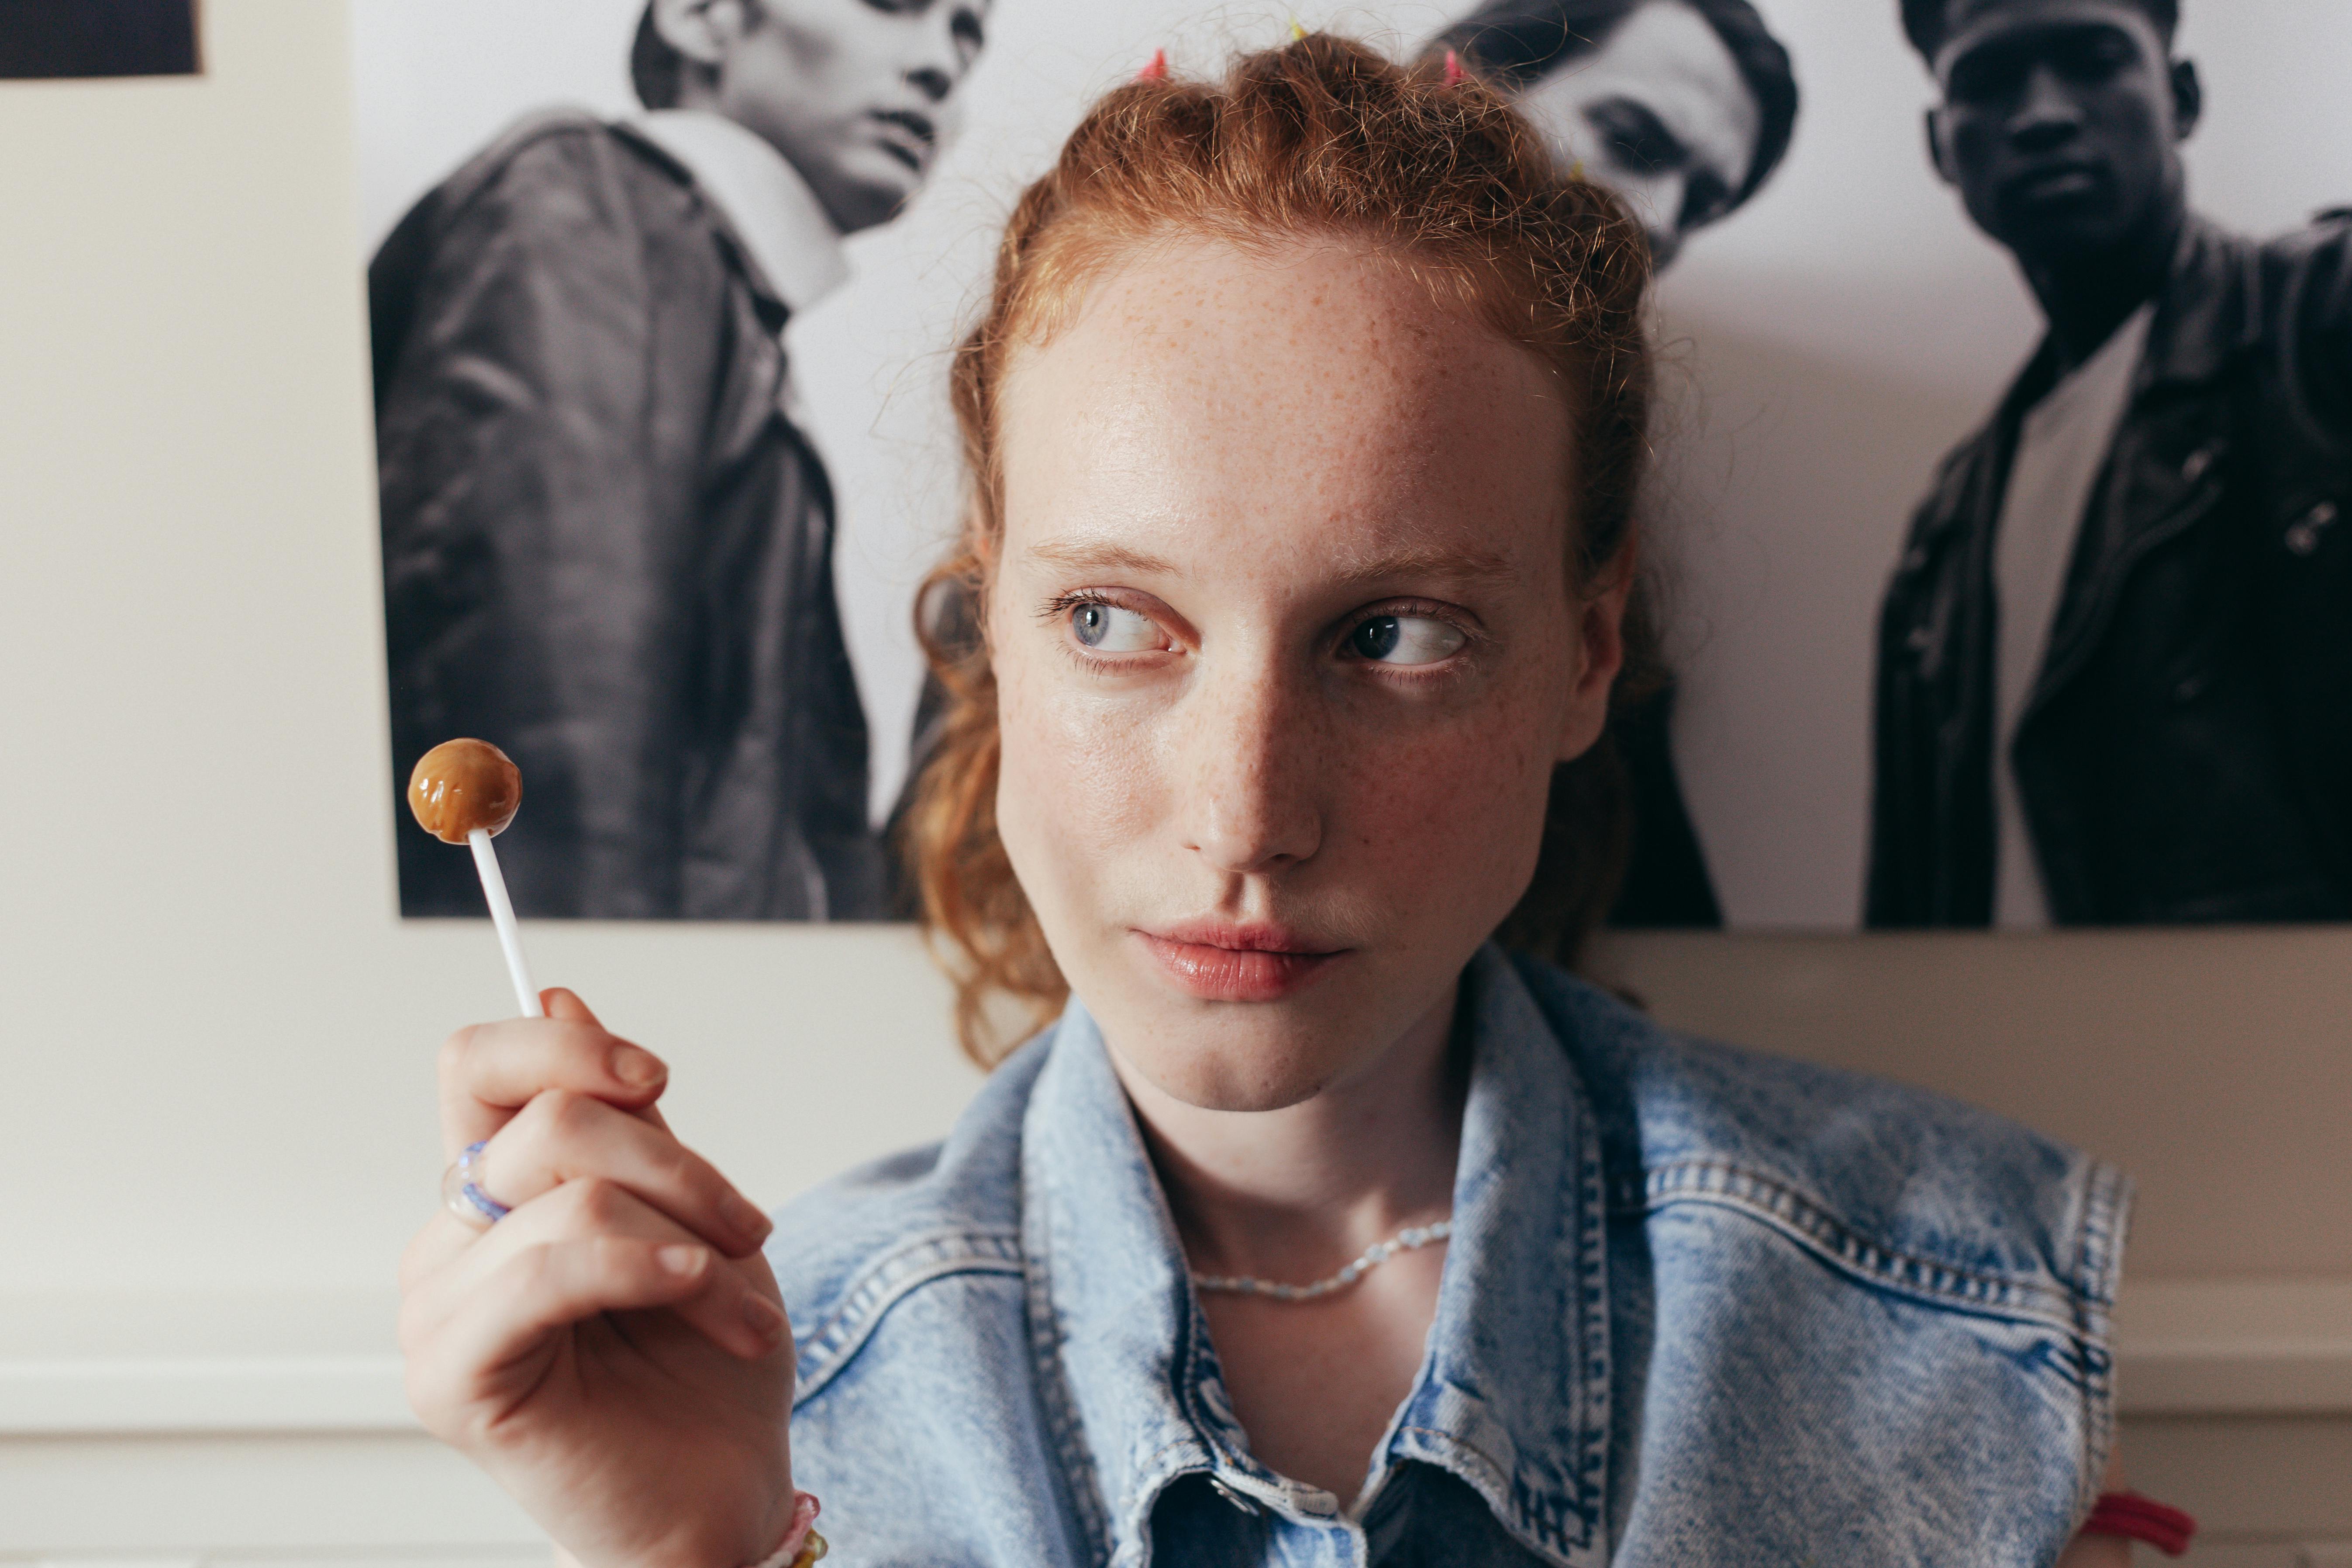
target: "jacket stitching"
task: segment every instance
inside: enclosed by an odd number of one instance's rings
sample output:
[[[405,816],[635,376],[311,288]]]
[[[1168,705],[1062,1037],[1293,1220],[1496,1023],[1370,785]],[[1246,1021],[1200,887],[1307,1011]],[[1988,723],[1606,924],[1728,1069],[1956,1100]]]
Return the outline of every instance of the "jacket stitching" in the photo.
[[[1034,1180],[1028,1165],[1032,1152],[1024,1142],[1022,1177],[1024,1192],[1031,1195],[1024,1209],[1021,1245],[1027,1337],[1042,1413],[1085,1539],[1096,1564],[1111,1563],[1116,1550],[1108,1508],[1102,1496],[1083,1431],[1083,1423],[1060,1356],[1058,1314],[1053,1298],[1048,1261],[1051,1224],[1045,1184]]]
[[[2131,1181],[2116,1167],[2095,1161],[2085,1180],[2076,1288],[2086,1305],[2084,1332],[2103,1346],[2108,1331],[2108,1310],[2128,1218]],[[2078,1472],[2075,1523],[2077,1527],[2095,1505],[2114,1443],[2116,1415],[2112,1380],[2106,1375],[2113,1360],[2105,1357],[2083,1385],[2084,1410],[2084,1452]]]
[[[1583,1430],[1572,1502],[1579,1528],[1571,1540],[1562,1520],[1552,1519],[1552,1532],[1564,1553],[1605,1550],[1605,1500],[1602,1495],[1612,1415],[1608,1291],[1604,1271],[1607,1242],[1607,1178],[1598,1126],[1579,1078],[1574,1078],[1570,1107],[1580,1145],[1576,1184],[1577,1229],[1575,1285],[1579,1324],[1576,1366],[1571,1371]]]
[[[800,1368],[795,1407],[824,1387],[854,1357],[890,1307],[922,1285],[962,1273],[1019,1274],[1022,1270],[1018,1237],[1011,1233],[958,1232],[920,1237],[884,1256],[853,1281],[835,1305],[795,1346]]]
[[[1847,1272],[1909,1293],[1979,1310],[2042,1322],[2103,1346],[2105,1323],[2090,1321],[2067,1292],[2034,1281],[1990,1274],[1906,1252],[1870,1239],[1815,1201],[1772,1176],[1726,1162],[1693,1161],[1651,1170],[1644,1187],[1644,1208],[1654,1211],[1678,1203],[1706,1203],[1743,1212],[1783,1232]],[[2112,1305],[2084,1289],[2080,1300],[2099,1309]]]

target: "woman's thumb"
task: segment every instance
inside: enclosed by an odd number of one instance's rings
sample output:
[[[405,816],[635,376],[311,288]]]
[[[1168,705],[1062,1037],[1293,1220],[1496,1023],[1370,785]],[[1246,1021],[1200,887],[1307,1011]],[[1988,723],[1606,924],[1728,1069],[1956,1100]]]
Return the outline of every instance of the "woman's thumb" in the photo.
[[[584,1024],[602,1027],[601,1022],[584,1002],[573,992],[565,986],[546,987],[541,994],[541,1003],[549,1018],[560,1021]]]

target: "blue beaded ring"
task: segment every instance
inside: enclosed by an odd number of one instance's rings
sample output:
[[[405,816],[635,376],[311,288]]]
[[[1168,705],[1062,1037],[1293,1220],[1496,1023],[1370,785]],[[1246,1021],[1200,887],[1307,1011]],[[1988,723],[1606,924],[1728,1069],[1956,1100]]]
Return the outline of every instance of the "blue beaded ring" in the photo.
[[[511,1210],[486,1193],[473,1179],[487,1142],[478,1142],[467,1146],[447,1169],[443,1183],[444,1202],[461,1220],[484,1228],[506,1216]]]

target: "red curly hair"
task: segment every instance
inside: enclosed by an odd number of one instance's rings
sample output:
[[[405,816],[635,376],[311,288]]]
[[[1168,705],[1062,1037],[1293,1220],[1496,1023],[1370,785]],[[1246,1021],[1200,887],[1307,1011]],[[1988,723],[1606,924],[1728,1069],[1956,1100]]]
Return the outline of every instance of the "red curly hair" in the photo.
[[[918,629],[946,703],[901,831],[927,932],[957,983],[957,1031],[967,1053],[985,1067],[1063,1005],[1068,989],[1019,883],[995,826],[1001,737],[984,618],[989,573],[1003,527],[999,397],[1013,353],[1048,340],[1107,264],[1151,238],[1179,232],[1258,249],[1307,237],[1348,237],[1395,257],[1438,295],[1546,360],[1571,394],[1570,471],[1577,479],[1564,564],[1570,589],[1589,594],[1633,570],[1635,500],[1645,462],[1652,363],[1641,318],[1650,268],[1638,230],[1605,190],[1560,174],[1546,146],[1495,91],[1475,79],[1451,81],[1437,61],[1401,67],[1360,43],[1316,33],[1237,59],[1222,85],[1152,75],[1106,94],[1069,137],[1054,168],[1024,191],[1005,227],[985,314],[956,349],[950,384],[971,487],[962,534],[918,601]],[[1629,850],[1630,823],[1623,770],[1608,740],[1555,773],[1536,876],[1500,934],[1504,941],[1570,963],[1612,899]],[[1622,701],[1654,671],[1654,636],[1639,593],[1628,609]]]

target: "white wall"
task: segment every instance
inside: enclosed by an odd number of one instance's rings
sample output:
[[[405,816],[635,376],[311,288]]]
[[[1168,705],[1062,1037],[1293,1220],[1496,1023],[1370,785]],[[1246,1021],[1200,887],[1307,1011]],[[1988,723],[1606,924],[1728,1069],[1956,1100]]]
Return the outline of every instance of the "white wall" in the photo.
[[[505,979],[486,927],[394,918],[348,41],[341,9],[320,0],[208,0],[204,79],[1,85],[0,376],[0,1555],[219,1548],[299,1562],[309,1520],[363,1520],[371,1552],[528,1542],[511,1511],[404,1436],[386,1298],[397,1249],[435,1201],[431,1050],[453,1025],[503,1011]],[[2295,1539],[2352,1539],[2352,1488],[2338,1488],[2352,1416],[2352,1142],[2342,1137],[2352,1018],[2352,932],[1915,940],[1672,939],[1618,943],[1610,963],[1672,1021],[1944,1087],[2123,1159],[2144,1184],[2126,1310],[2126,1396],[2146,1413],[2142,1450],[2176,1497],[2228,1512],[2242,1564],[2290,1563]],[[854,1158],[936,1133],[975,1081],[948,1045],[943,992],[907,933],[893,930],[533,925],[526,934],[541,973],[574,984],[676,1064],[676,1121],[760,1197],[774,1201]]]

